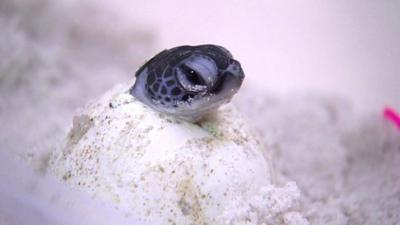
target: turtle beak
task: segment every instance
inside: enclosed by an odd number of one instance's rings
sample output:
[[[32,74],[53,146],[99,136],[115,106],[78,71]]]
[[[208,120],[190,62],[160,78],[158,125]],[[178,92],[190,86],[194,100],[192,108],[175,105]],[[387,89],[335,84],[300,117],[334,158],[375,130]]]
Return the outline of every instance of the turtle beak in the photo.
[[[241,85],[243,81],[245,76],[240,64],[238,61],[232,59],[228,67],[223,73],[218,81],[218,83],[214,86],[210,92],[226,97],[230,97],[232,96],[237,92]]]
[[[229,71],[234,77],[242,82],[245,76],[241,66],[239,62],[233,59],[232,58],[230,65],[228,67],[227,71]]]

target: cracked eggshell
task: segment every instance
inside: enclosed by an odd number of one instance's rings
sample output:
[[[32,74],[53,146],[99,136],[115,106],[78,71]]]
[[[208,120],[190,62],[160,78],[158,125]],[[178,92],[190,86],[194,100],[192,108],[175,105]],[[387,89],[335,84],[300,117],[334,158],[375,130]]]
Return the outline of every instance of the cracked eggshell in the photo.
[[[128,88],[122,86],[107,93],[100,99],[90,104],[76,115],[64,146],[52,156],[49,166],[50,171],[71,186],[86,192],[115,206],[125,212],[127,216],[131,215],[143,221],[164,224],[219,224],[219,218],[238,196],[243,199],[249,199],[257,193],[261,187],[271,184],[271,172],[269,160],[261,150],[260,143],[233,106],[227,105],[203,121],[196,124],[189,123],[155,111],[138,101],[127,92]]]

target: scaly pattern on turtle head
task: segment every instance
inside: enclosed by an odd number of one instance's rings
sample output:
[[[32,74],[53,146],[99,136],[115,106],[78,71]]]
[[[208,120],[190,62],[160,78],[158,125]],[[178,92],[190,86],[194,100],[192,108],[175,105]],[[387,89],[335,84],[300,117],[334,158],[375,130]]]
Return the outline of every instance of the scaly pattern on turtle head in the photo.
[[[191,121],[196,121],[202,118],[206,114],[214,110],[224,103],[229,101],[240,87],[244,78],[244,73],[239,62],[234,60],[230,52],[221,46],[211,45],[200,45],[198,46],[181,46],[160,52],[143,65],[136,73],[136,80],[134,85],[130,90],[131,94],[145,104],[158,111],[173,115]]]

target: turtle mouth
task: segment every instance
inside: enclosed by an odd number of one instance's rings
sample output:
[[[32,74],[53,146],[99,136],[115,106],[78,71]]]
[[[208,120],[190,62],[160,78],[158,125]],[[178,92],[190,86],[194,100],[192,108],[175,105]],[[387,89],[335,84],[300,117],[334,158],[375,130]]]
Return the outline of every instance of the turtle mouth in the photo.
[[[216,84],[210,91],[210,93],[218,95],[223,94],[230,93],[235,94],[239,89],[240,88],[243,81],[244,77],[236,77],[231,74],[229,73],[231,72],[225,72],[218,82]]]

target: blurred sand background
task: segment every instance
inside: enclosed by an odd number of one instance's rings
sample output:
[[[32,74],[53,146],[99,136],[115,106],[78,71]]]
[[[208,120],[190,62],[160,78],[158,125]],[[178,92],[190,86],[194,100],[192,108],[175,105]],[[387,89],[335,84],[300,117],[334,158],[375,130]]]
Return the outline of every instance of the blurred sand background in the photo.
[[[160,50],[183,44],[213,43],[226,46],[241,63],[246,73],[245,85],[235,99],[245,115],[253,119],[274,155],[278,181],[295,180],[304,193],[304,213],[313,224],[376,224],[383,221],[390,225],[400,220],[400,206],[399,143],[398,132],[383,121],[379,114],[385,104],[400,108],[400,12],[400,1],[344,0],[324,2],[320,1],[160,1],[101,1],[1,0],[0,5],[0,59],[0,150],[31,161],[38,170],[46,171],[41,163],[60,142],[71,125],[74,112],[115,85],[132,79],[137,68]]]

